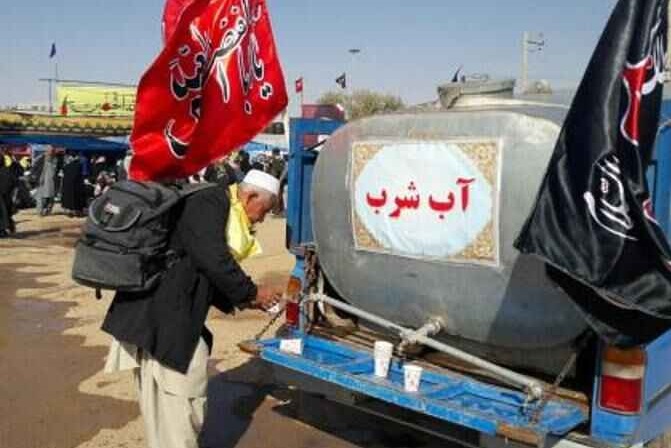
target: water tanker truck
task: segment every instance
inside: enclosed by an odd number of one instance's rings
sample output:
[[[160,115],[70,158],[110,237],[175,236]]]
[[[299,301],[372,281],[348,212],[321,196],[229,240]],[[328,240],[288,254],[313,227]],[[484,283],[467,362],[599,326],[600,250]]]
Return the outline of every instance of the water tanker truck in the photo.
[[[671,428],[671,331],[647,344],[626,349],[606,345],[595,337],[571,300],[549,279],[541,259],[520,254],[512,245],[530,211],[569,107],[548,100],[512,98],[512,82],[469,82],[444,85],[435,105],[343,123],[324,119],[292,119],[286,242],[297,258],[284,334],[259,342],[259,355],[274,366],[282,381],[391,419],[396,407],[413,411],[418,417],[432,419],[450,441],[467,429],[484,446],[494,446],[503,441],[532,445],[631,446],[653,440]],[[662,126],[649,178],[656,213],[664,230],[670,231],[671,132]],[[375,375],[374,342],[390,341],[395,349],[387,376]],[[418,390],[409,392],[404,385],[404,366],[411,364],[424,367]],[[663,101],[663,115],[671,113],[671,101]]]

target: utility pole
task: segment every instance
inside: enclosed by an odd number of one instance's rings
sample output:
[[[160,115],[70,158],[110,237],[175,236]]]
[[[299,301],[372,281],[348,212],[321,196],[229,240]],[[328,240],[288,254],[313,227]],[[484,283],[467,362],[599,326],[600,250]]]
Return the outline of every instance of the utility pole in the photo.
[[[522,63],[520,85],[520,89],[523,94],[528,90],[528,54],[531,52],[540,52],[545,45],[545,41],[542,33],[539,33],[537,37],[532,38],[531,33],[527,31],[523,32],[522,47]]]

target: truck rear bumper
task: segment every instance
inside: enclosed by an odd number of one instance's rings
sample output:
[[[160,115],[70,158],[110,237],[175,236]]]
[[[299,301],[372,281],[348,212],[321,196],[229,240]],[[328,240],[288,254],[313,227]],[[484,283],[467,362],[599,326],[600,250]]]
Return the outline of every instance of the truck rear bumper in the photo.
[[[404,409],[350,390],[332,383],[292,370],[277,364],[271,364],[274,384],[296,390],[299,394],[306,394],[340,404],[404,427],[452,443],[448,446],[462,446],[470,448],[529,448],[529,445],[501,435],[490,435]],[[612,448],[612,446],[598,442],[583,434],[573,432],[561,437],[547,436],[543,445],[548,448]],[[324,412],[323,407],[313,400],[298,399],[297,419],[309,421]]]

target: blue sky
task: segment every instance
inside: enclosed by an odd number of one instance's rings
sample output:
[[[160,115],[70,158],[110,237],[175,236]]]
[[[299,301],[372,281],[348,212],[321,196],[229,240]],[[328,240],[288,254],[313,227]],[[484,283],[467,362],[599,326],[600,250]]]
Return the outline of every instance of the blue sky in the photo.
[[[304,76],[307,102],[336,86],[333,79],[346,70],[355,88],[368,88],[400,95],[408,104],[434,99],[436,84],[449,79],[458,66],[463,64],[466,73],[488,73],[494,76],[519,77],[521,35],[524,30],[543,31],[547,44],[543,52],[530,55],[530,77],[550,80],[556,88],[576,85],[616,0],[416,0],[412,1],[354,0],[268,0],[280,53],[290,89],[296,76]],[[53,74],[53,67],[48,57],[51,42],[57,43],[60,78],[135,83],[160,49],[160,21],[164,0],[23,0],[4,2],[0,17],[0,105],[47,102],[47,86],[36,80]],[[347,50],[354,46],[363,52],[353,61]]]

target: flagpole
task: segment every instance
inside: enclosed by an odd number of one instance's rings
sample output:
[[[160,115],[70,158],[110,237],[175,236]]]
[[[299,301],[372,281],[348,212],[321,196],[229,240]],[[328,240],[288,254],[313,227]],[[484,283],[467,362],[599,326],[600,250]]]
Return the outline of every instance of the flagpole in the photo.
[[[50,59],[53,59],[54,74],[53,78],[49,79],[49,113],[52,114],[54,113],[53,104],[53,98],[54,96],[53,87],[54,81],[57,87],[58,82],[59,78],[58,61],[58,57],[56,49],[55,42],[52,45],[50,56]]]
[[[56,57],[54,63],[54,78],[55,88],[58,89],[59,77],[58,63],[57,56]],[[50,113],[53,114],[53,97],[51,93],[50,94]]]
[[[50,114],[53,114],[53,101],[52,88],[52,84],[53,80],[49,78],[48,83],[49,111]]]

